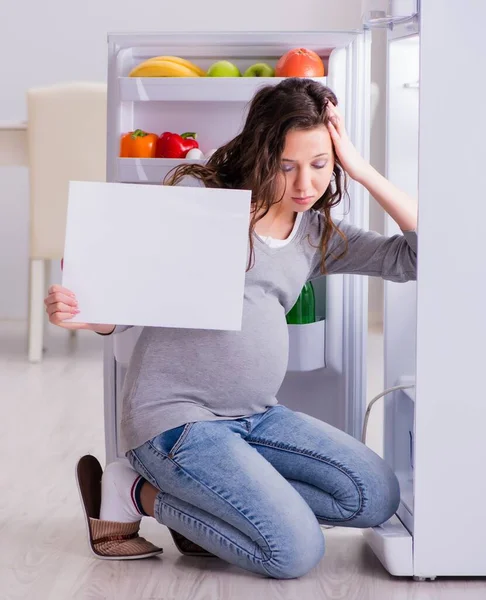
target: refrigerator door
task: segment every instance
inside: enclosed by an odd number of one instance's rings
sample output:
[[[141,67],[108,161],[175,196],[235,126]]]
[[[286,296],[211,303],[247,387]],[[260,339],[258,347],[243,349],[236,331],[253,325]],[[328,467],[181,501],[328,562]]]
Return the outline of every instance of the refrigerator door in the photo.
[[[391,61],[407,56],[398,72],[390,72],[390,105],[400,109],[398,122],[390,122],[390,149],[398,147],[398,162],[390,163],[390,177],[406,189],[419,188],[419,242],[418,279],[399,299],[393,286],[387,284],[387,384],[416,382],[414,393],[399,392],[386,404],[387,457],[399,475],[402,487],[402,502],[398,513],[402,521],[402,538],[409,532],[413,535],[412,560],[403,560],[403,548],[400,543],[388,544],[388,553],[383,551],[387,541],[378,527],[365,533],[371,546],[392,574],[406,574],[412,564],[412,573],[418,580],[439,576],[486,576],[485,548],[486,524],[474,507],[486,494],[486,480],[482,475],[486,458],[484,427],[486,416],[483,379],[486,330],[484,282],[484,226],[486,207],[477,175],[484,170],[484,140],[486,133],[483,102],[482,79],[477,68],[484,56],[483,25],[486,15],[486,5],[470,0],[460,6],[429,0],[423,5],[420,17],[420,51],[416,39],[393,39],[390,44]],[[394,141],[393,136],[401,129],[403,134]],[[420,78],[416,77],[420,53]],[[397,101],[410,94],[407,103]],[[393,87],[392,82],[401,83],[401,88]]]
[[[387,175],[390,180],[413,197],[418,197],[418,146],[419,122],[419,34],[399,36],[394,32],[389,36],[388,51],[388,103],[387,126]],[[385,281],[384,324],[385,388],[402,385],[415,383],[416,335],[416,282],[401,284]],[[400,481],[402,501],[398,514],[409,531],[413,534],[413,481],[415,436],[414,429],[414,397],[409,390],[394,392],[385,402],[385,458],[393,467]],[[386,234],[391,235],[401,232],[394,220],[387,216],[385,222]]]
[[[486,496],[486,440],[484,429],[486,418],[486,395],[484,386],[486,325],[485,256],[484,230],[486,219],[486,206],[483,184],[486,130],[484,103],[484,84],[486,3],[473,0],[463,0],[461,4],[430,0],[423,3],[421,17],[420,161],[419,168],[419,266],[417,286],[417,357],[414,536],[414,571],[417,576],[486,576],[486,522],[482,515],[482,501]]]
[[[417,26],[410,22],[392,27],[388,33],[387,62],[387,127],[386,162],[387,178],[414,198],[418,196],[419,81],[419,38]],[[384,525],[365,532],[366,539],[389,572],[394,575],[413,575],[412,547],[414,498],[415,396],[414,389],[396,391],[384,397],[384,457],[394,470],[400,482],[401,502],[396,517]],[[384,281],[384,359],[385,389],[401,385],[411,385],[415,383],[416,338],[416,282],[399,283]],[[393,218],[385,215],[385,233],[390,236],[401,232]]]

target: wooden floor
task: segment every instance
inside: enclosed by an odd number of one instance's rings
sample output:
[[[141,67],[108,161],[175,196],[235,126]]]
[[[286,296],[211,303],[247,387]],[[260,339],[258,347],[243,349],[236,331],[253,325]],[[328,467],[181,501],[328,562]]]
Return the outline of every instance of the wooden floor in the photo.
[[[48,347],[43,364],[31,365],[26,361],[25,323],[0,323],[0,382],[2,414],[0,421],[0,455],[2,459],[0,474],[0,599],[63,600],[250,600],[261,598],[268,600],[436,600],[486,600],[486,580],[440,580],[421,583],[390,577],[363,542],[359,531],[340,529],[326,530],[327,554],[315,569],[299,580],[279,581],[263,578],[229,565],[218,559],[199,559],[180,555],[173,544],[166,528],[147,518],[142,529],[152,541],[165,547],[162,557],[144,561],[124,562],[99,561],[89,554],[74,479],[74,463],[81,454],[92,453],[104,463],[103,432],[101,338],[87,333],[74,342],[66,332],[49,327]],[[375,353],[379,351],[379,339],[371,342]],[[379,380],[370,383],[371,388],[379,388]]]

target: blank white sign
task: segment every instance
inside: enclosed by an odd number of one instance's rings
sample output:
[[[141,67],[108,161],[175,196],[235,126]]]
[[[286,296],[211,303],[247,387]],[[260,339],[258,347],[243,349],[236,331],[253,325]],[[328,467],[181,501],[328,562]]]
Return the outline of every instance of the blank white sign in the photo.
[[[80,313],[71,320],[79,322],[205,329],[241,330],[245,274],[247,263],[248,235],[251,195],[249,191],[97,182],[70,182],[62,285],[74,292],[79,303]]]

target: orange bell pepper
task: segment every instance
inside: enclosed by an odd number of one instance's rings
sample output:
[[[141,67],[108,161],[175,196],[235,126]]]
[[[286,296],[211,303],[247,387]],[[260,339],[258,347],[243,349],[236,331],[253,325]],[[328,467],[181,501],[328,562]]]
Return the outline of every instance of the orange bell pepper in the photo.
[[[135,130],[135,131],[122,135],[121,140],[120,153],[120,157],[151,158],[155,157],[156,144],[158,137],[156,134],[146,132],[140,129]]]

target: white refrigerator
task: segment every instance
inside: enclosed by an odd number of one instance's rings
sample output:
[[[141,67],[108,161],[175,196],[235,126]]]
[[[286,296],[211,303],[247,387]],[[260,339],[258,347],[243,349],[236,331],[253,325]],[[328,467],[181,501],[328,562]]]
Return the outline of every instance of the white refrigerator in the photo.
[[[363,532],[370,546],[391,574],[428,578],[444,575],[486,575],[486,523],[481,519],[486,451],[483,424],[486,420],[486,394],[481,386],[479,356],[486,357],[478,340],[486,339],[485,294],[474,275],[486,274],[479,224],[486,213],[477,188],[478,158],[460,158],[464,138],[473,150],[479,151],[478,130],[486,137],[485,120],[464,131],[458,120],[459,113],[479,107],[479,98],[469,99],[466,106],[459,84],[474,90],[476,72],[470,52],[482,53],[478,23],[486,13],[474,0],[464,0],[460,10],[444,7],[439,0],[425,0],[419,12],[416,0],[396,1],[385,11],[366,10],[362,30],[319,32],[197,33],[109,34],[107,182],[158,184],[178,160],[119,158],[120,135],[137,128],[153,131],[197,131],[202,151],[219,147],[239,132],[251,97],[261,85],[278,83],[278,78],[128,78],[134,65],[151,56],[176,54],[206,68],[219,59],[232,60],[241,70],[258,61],[274,64],[285,51],[298,46],[313,49],[325,60],[326,76],[320,80],[336,92],[351,140],[366,158],[369,153],[371,27],[388,28],[387,139],[387,172],[391,180],[414,195],[419,193],[419,280],[405,284],[385,283],[385,386],[416,386],[385,395],[385,458],[396,471],[401,487],[401,504],[396,516],[382,526]],[[316,308],[320,319],[315,325],[289,326],[289,369],[278,395],[279,402],[312,415],[360,438],[366,409],[367,279],[361,276],[335,275],[315,280]],[[128,360],[141,330],[134,328],[105,340],[104,362],[106,462],[123,458],[118,449],[121,393]],[[352,182],[349,201],[336,209],[334,215],[367,229],[369,199],[365,189]],[[463,71],[454,73],[454,83],[444,79],[447,59]],[[437,49],[444,49],[444,69],[437,68]],[[451,110],[446,134],[444,104],[447,97]],[[393,234],[397,227],[387,218],[387,233]],[[461,270],[460,255],[467,261],[467,269]]]

